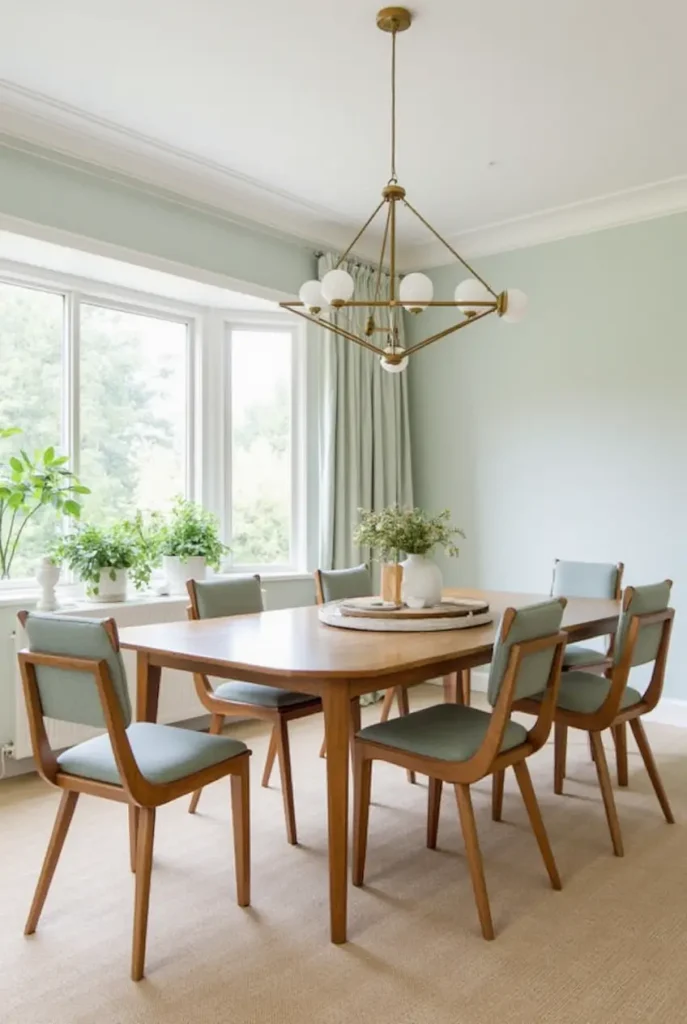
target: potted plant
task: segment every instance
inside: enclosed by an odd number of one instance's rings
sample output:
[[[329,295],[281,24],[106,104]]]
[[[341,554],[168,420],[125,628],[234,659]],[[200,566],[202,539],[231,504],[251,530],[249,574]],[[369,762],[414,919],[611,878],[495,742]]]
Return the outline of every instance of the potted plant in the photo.
[[[32,458],[23,447],[5,459],[0,460],[0,576],[4,579],[9,578],[13,561],[17,553],[26,526],[41,509],[52,509],[56,515],[78,519],[81,512],[81,505],[78,498],[90,492],[67,467],[68,456],[58,456],[53,445],[43,450],[36,450]],[[0,429],[0,439],[5,439],[23,433],[19,427]],[[50,570],[51,560],[42,559],[40,570]]]
[[[221,557],[230,549],[221,541],[218,518],[198,504],[179,496],[175,501],[170,514],[162,523],[158,533],[156,542],[170,594],[186,594],[186,579],[204,579],[208,566],[216,570],[220,567]]]
[[[455,543],[456,536],[464,537],[462,530],[450,524],[451,514],[447,509],[433,517],[420,508],[405,509],[398,506],[391,506],[377,513],[367,510],[360,510],[361,519],[355,535],[356,543],[368,545],[386,559],[392,556],[394,564],[398,564],[401,551],[408,557],[399,564],[402,570],[401,599],[410,607],[427,607],[440,603],[443,581],[440,569],[429,556],[438,547],[442,547],[449,556],[456,556],[460,553]]]
[[[102,602],[120,602],[126,599],[128,580],[132,580],[137,589],[141,589],[149,584],[152,568],[152,563],[146,550],[142,548],[129,522],[123,522],[106,529],[92,524],[85,525],[72,534],[58,542],[53,553],[53,560],[65,562],[85,585],[86,596],[91,600]]]

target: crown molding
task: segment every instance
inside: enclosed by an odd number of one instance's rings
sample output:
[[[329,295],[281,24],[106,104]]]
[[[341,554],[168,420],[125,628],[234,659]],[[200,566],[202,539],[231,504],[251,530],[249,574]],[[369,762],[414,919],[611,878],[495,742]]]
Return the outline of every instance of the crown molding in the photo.
[[[265,185],[221,166],[0,78],[0,133],[4,145],[94,174],[205,213],[317,247],[339,251],[347,247],[359,224],[348,221],[336,212]],[[449,244],[468,259],[527,247],[687,211],[687,176],[667,180],[477,228],[448,237]],[[438,267],[453,261],[441,243],[398,245],[397,262],[400,272]],[[374,261],[378,260],[378,242],[373,236],[356,245],[356,256]]]
[[[338,250],[347,246],[357,227],[333,211],[260,183],[214,162],[199,157],[5,80],[0,78],[0,134],[6,135],[5,144],[20,151],[38,147],[43,157],[58,162],[84,165],[113,180],[210,213],[220,213],[236,222],[300,240],[310,245]],[[371,259],[377,252],[375,241],[369,249],[358,247],[359,255]]]
[[[477,258],[501,252],[516,250],[687,211],[687,175],[666,180],[577,203],[571,204],[464,232],[447,239],[453,248],[467,258]],[[408,246],[404,251],[403,271],[422,270],[449,264],[454,260],[439,242]]]

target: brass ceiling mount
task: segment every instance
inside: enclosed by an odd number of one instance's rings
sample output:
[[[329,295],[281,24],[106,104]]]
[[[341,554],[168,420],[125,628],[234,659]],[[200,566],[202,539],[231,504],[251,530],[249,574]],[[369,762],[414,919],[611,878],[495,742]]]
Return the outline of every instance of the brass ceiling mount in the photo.
[[[405,31],[410,28],[412,20],[412,15],[408,9],[401,7],[388,7],[380,10],[377,15],[376,20],[377,27],[383,31],[392,33]]]

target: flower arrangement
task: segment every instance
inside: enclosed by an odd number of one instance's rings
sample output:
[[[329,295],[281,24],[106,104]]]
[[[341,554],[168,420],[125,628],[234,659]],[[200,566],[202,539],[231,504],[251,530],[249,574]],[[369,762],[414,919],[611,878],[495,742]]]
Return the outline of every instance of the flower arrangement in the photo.
[[[379,511],[359,509],[359,522],[354,534],[354,542],[360,547],[368,547],[379,556],[382,561],[399,563],[402,552],[406,554],[428,555],[437,547],[443,548],[447,555],[454,557],[460,553],[455,541],[456,536],[466,537],[461,529],[451,525],[451,512],[447,509],[433,516],[419,508],[404,508],[393,504]]]

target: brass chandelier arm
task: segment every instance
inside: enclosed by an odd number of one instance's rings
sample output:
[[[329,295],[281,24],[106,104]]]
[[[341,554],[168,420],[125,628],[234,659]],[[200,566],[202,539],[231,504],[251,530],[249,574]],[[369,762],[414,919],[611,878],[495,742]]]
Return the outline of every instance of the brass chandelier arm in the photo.
[[[380,348],[370,343],[341,327],[330,322],[326,322],[316,318],[294,307],[294,304],[288,303],[281,303],[280,305],[287,306],[291,311],[309,322],[326,329],[350,341],[354,342],[378,356],[383,354]]]
[[[396,299],[392,301],[388,300],[351,300],[342,301],[336,308],[375,307],[394,307],[417,306],[417,300],[404,300]],[[458,304],[455,300],[432,300],[422,302],[422,307],[444,307],[461,308],[464,304],[473,307],[483,307],[491,310],[498,309],[498,301],[466,301]],[[278,304],[282,307],[291,309],[305,305],[301,300],[295,301],[285,301]]]
[[[420,221],[452,254],[466,269],[471,274],[497,299],[497,294],[492,288],[467,262],[406,199],[404,197],[403,201],[405,205]]]
[[[392,204],[390,203],[387,213],[378,266],[377,277],[374,299],[375,303],[379,301],[385,254],[387,245],[390,224],[391,208]]]
[[[384,204],[386,200],[383,198],[345,251],[339,258],[334,269],[338,269],[343,261],[347,258],[353,248],[358,241],[375,218]]]
[[[495,312],[495,306],[469,319],[464,320],[455,325],[435,334],[411,347],[405,350],[404,355],[409,356],[438,340],[467,326],[473,324]]]

